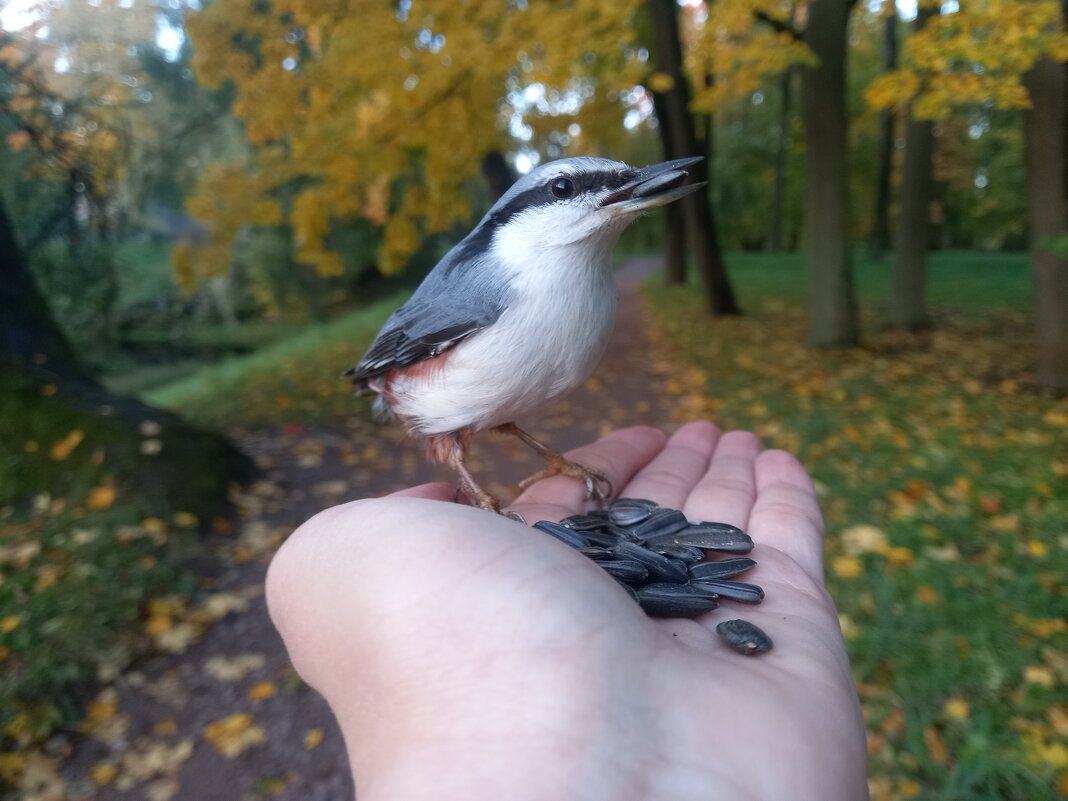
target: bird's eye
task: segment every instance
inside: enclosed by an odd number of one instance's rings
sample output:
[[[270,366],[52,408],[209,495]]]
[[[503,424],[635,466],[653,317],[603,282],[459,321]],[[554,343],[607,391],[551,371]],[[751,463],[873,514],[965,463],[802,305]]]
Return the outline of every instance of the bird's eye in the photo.
[[[574,193],[574,185],[571,179],[564,177],[558,177],[551,182],[550,189],[553,195],[559,199],[565,199],[571,197]]]

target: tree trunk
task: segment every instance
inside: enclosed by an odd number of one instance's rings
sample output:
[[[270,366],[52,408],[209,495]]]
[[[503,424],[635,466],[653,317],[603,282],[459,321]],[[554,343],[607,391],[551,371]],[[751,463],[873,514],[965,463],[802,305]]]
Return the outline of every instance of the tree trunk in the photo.
[[[895,235],[890,297],[890,314],[893,327],[900,330],[915,331],[926,327],[929,323],[925,299],[926,279],[926,259],[930,238],[930,212],[932,187],[933,121],[911,119],[906,134],[906,145],[900,192],[900,203]]]
[[[682,69],[682,56],[675,0],[648,0],[658,70],[672,77],[674,82],[665,99],[669,129],[677,157],[705,156],[705,160],[690,168],[693,181],[708,181],[708,153],[703,153],[697,139],[694,117],[689,108],[690,100],[689,86]],[[713,315],[740,314],[727,274],[719,244],[715,220],[708,190],[694,193],[682,201],[686,227],[689,232],[707,306]]]
[[[890,204],[890,189],[895,133],[895,116],[892,110],[886,109],[880,113],[880,136],[875,191],[874,213],[869,241],[869,251],[872,256],[880,256],[889,249],[890,243],[889,210]],[[896,12],[886,15],[884,31],[882,68],[884,73],[896,69],[898,57],[897,29],[898,19]]]
[[[668,285],[681,286],[685,284],[687,270],[685,242],[686,236],[684,215],[679,203],[671,203],[664,207],[664,233],[665,281]],[[664,160],[672,160],[679,157],[676,153],[670,127],[670,118],[667,110],[666,97],[663,93],[653,92],[654,109],[657,117]]]
[[[74,374],[87,381],[93,381],[79,363],[66,337],[55,321],[30,271],[27,256],[16,239],[14,229],[4,201],[0,197],[0,362],[13,362],[56,370],[62,374]]]
[[[849,238],[847,170],[847,121],[845,104],[847,23],[852,5],[851,0],[811,0],[804,39],[819,61],[817,65],[803,68],[803,114],[806,139],[805,248],[808,277],[809,342],[816,347],[846,347],[856,344],[858,334]]]
[[[482,164],[482,172],[491,196],[491,203],[496,202],[511,186],[515,182],[515,177],[508,163],[500,151],[492,151],[484,157]]]
[[[790,143],[789,129],[791,116],[793,68],[789,68],[780,76],[780,98],[779,121],[777,135],[772,203],[771,207],[767,250],[771,252],[782,252],[785,248],[785,205],[786,169]]]
[[[1032,106],[1026,114],[1026,145],[1031,257],[1036,306],[1037,362],[1037,382],[1059,394],[1068,393],[1068,260],[1062,257],[1068,236],[1068,138],[1068,74],[1064,65],[1043,57],[1027,75],[1025,81],[1030,94]],[[1057,237],[1061,246],[1056,252],[1049,241]]]

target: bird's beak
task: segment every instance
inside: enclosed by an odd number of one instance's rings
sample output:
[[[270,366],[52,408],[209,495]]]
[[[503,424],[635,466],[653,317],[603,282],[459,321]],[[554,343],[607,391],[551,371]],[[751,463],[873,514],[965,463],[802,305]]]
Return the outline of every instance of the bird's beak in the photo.
[[[621,187],[613,191],[601,201],[600,208],[607,208],[613,213],[633,213],[664,205],[694,192],[706,186],[704,182],[682,185],[688,176],[685,168],[701,161],[703,157],[691,157],[664,162],[639,169],[632,174],[633,178]]]

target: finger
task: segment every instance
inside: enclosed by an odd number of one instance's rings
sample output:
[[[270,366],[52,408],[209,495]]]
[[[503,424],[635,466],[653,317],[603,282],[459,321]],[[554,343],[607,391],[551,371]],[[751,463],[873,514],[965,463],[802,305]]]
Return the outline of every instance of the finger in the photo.
[[[407,488],[389,494],[387,497],[416,497],[436,500],[453,501],[455,494],[455,488],[446,482],[434,482]]]
[[[634,474],[664,448],[665,435],[657,429],[640,426],[615,431],[591,444],[573,450],[565,454],[568,459],[582,465],[603,472],[615,488],[626,486]],[[583,483],[573,478],[558,476],[537,482],[522,493],[508,510],[521,514],[530,523],[543,519],[556,520],[582,511],[586,503],[586,489]]]
[[[646,498],[655,501],[665,508],[681,509],[690,493],[707,469],[712,455],[721,436],[721,431],[710,422],[700,421],[685,425],[672,435],[664,448],[650,463],[643,467],[620,493],[620,497]]]
[[[764,447],[752,432],[734,431],[721,436],[712,455],[708,469],[688,497],[683,508],[688,518],[693,521],[710,521],[728,523],[746,529],[756,494],[754,462]]]
[[[824,526],[812,480],[802,465],[791,454],[778,450],[762,452],[756,459],[754,471],[757,495],[749,520],[748,532],[757,543],[775,547],[794,559],[810,577],[823,585],[823,544]]]

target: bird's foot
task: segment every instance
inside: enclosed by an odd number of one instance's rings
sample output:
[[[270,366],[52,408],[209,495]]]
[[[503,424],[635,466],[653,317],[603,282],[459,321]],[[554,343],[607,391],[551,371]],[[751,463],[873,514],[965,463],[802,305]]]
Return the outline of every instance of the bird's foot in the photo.
[[[520,490],[525,490],[538,481],[558,475],[562,475],[578,479],[585,483],[587,500],[592,500],[602,505],[606,503],[612,498],[614,491],[611,481],[600,471],[569,461],[560,454],[550,453],[545,456],[547,465],[544,469],[518,483]]]
[[[502,515],[500,502],[492,495],[484,490],[476,484],[471,483],[461,480],[457,485],[454,497],[454,502],[459,502],[462,497],[467,499],[472,505]]]

